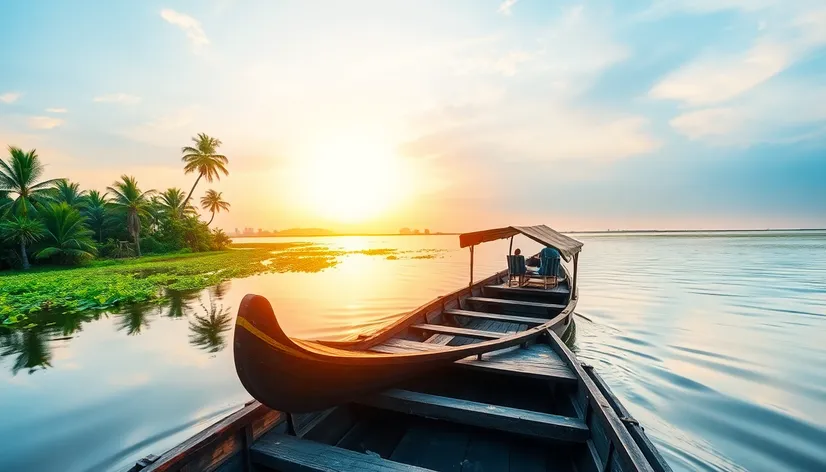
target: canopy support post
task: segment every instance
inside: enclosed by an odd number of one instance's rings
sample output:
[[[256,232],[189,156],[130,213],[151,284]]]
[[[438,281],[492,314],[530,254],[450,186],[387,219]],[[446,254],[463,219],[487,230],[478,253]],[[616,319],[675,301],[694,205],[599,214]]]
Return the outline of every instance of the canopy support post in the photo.
[[[470,276],[469,287],[472,287],[473,283],[473,275],[474,255],[474,246],[470,246]]]
[[[572,294],[572,298],[578,298],[577,292],[576,290],[577,286],[578,264],[578,259],[579,253],[575,253],[573,261],[573,273],[572,290],[571,288]]]
[[[509,255],[512,255],[513,239],[515,237],[511,236],[510,238],[509,249]]]

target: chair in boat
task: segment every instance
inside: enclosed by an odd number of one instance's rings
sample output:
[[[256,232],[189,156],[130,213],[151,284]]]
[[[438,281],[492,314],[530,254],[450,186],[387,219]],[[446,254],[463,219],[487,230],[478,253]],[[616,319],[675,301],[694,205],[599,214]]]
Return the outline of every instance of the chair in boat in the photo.
[[[522,286],[526,280],[527,272],[527,267],[525,261],[525,257],[521,255],[507,255],[508,275],[508,286],[512,286],[512,281],[516,278],[517,282],[517,286]]]
[[[540,265],[537,272],[528,272],[527,277],[529,284],[531,279],[542,279],[544,289],[554,288],[558,285],[561,261],[559,252],[555,248],[546,247],[541,251],[539,256],[540,260]]]

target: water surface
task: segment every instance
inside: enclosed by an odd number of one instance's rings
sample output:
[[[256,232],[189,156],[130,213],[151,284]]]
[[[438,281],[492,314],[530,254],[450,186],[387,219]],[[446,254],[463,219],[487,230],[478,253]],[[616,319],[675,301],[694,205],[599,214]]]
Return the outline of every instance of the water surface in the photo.
[[[585,246],[580,261],[580,291],[575,348],[579,356],[595,365],[634,416],[641,421],[675,470],[826,470],[826,232],[796,233],[580,234]],[[0,470],[122,470],[149,453],[159,454],[250,400],[235,375],[229,343],[238,302],[247,292],[267,295],[287,332],[296,336],[331,339],[378,327],[433,298],[468,283],[468,250],[459,250],[457,236],[306,238],[320,246],[349,251],[368,249],[397,249],[393,254],[344,254],[323,271],[268,274],[232,281],[200,292],[175,294],[165,303],[126,307],[114,313],[55,316],[30,329],[0,334],[0,401],[3,407],[0,435]],[[476,252],[476,279],[503,268],[507,241],[482,245]],[[517,239],[516,245],[528,252],[539,249],[534,243]]]

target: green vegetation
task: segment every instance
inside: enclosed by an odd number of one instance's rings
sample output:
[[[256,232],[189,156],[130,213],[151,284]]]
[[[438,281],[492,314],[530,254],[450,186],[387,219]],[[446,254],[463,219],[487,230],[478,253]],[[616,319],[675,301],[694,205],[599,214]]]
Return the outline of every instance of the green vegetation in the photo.
[[[210,189],[201,200],[203,208],[212,214],[208,224],[200,221],[196,209],[188,203],[199,181],[204,177],[209,183],[227,174],[227,157],[216,153],[221,141],[203,134],[194,137],[195,147],[182,147],[185,174],[197,172],[199,176],[186,198],[181,188],[172,188],[160,193],[142,188],[134,176],[123,175],[103,192],[82,189],[78,183],[62,178],[43,180],[44,165],[34,149],[27,152],[10,145],[8,158],[0,161],[0,270],[12,268],[28,270],[33,262],[40,265],[76,265],[87,264],[96,258],[119,258],[175,252],[186,250],[196,252],[224,250],[231,240],[221,229],[210,230],[209,225],[217,212],[229,210],[229,203],[223,200],[221,193]]]
[[[222,281],[264,273],[315,272],[338,265],[340,257],[354,254],[374,256],[421,258],[423,251],[398,251],[394,249],[372,249],[352,251],[332,250],[324,246],[297,242],[293,243],[254,243],[237,245],[230,249],[215,252],[166,254],[139,258],[93,260],[83,267],[70,268],[46,267],[35,268],[28,272],[0,272],[0,323],[7,325],[24,326],[32,321],[30,315],[45,313],[61,313],[66,316],[82,312],[93,312],[125,305],[124,322],[130,332],[140,331],[142,325],[135,317],[129,318],[130,307],[141,302],[166,301],[171,298],[169,317],[179,315],[187,308],[187,300],[173,297],[168,291],[180,292],[220,286]],[[428,254],[442,251],[427,249]]]

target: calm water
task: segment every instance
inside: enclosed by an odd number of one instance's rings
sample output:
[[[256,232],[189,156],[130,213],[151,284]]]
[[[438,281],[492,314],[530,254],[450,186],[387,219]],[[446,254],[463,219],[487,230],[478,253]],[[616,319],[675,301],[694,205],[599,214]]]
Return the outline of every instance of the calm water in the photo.
[[[826,232],[786,234],[577,235],[584,243],[575,348],[580,356],[595,365],[635,417],[640,420],[676,470],[826,470]],[[0,470],[123,470],[148,453],[160,453],[242,405],[249,397],[236,379],[229,342],[237,304],[247,292],[268,295],[289,334],[313,338],[334,338],[367,328],[379,326],[438,295],[468,283],[468,251],[459,250],[456,236],[358,237],[309,239],[318,244],[349,250],[399,248],[398,259],[358,254],[341,256],[336,266],[317,273],[268,274],[229,282],[202,292],[176,295],[165,305],[135,306],[89,320],[84,317],[56,318],[50,326],[0,335]],[[476,256],[477,278],[503,268],[506,242],[481,245]],[[523,251],[535,250],[537,245],[517,240]],[[423,249],[439,249],[443,252],[418,252]]]

